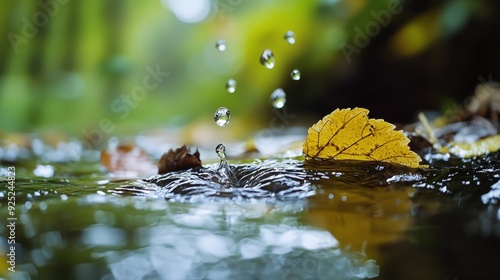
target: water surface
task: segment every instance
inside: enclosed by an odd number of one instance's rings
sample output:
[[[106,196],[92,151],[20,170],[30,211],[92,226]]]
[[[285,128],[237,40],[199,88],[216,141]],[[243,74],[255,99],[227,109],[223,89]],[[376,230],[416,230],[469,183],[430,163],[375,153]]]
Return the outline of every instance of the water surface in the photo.
[[[16,167],[15,211],[16,273],[2,276],[14,279],[364,279],[492,279],[500,273],[497,263],[500,254],[499,163],[499,152],[481,158],[468,160],[430,160],[430,168],[426,170],[410,170],[385,164],[341,162],[332,164],[304,163],[301,158],[227,161],[237,180],[230,187],[212,176],[219,164],[204,164],[203,169],[183,171],[145,178],[120,179],[112,177],[95,160],[74,164],[37,161],[33,159],[2,163],[1,173],[4,177],[8,166]],[[1,189],[0,196],[1,272],[6,270],[7,231],[7,189]]]

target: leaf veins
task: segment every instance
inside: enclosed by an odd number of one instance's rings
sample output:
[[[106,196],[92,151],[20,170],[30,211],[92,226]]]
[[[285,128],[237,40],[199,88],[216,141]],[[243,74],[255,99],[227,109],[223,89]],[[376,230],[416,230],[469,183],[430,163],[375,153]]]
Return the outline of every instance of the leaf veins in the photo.
[[[363,108],[346,109],[337,109],[309,128],[307,138],[303,146],[303,151],[307,159],[365,160],[390,162],[415,168],[419,167],[420,156],[410,150],[408,144],[410,140],[400,131],[394,131],[394,125],[379,119],[368,119],[368,110]]]

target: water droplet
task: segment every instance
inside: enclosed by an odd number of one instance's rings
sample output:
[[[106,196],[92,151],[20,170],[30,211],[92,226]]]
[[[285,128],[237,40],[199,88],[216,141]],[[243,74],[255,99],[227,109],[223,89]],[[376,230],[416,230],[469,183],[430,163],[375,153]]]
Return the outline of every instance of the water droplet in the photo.
[[[217,109],[214,115],[214,119],[217,125],[222,126],[224,126],[228,124],[230,119],[230,110],[225,107],[219,107],[221,108]]]
[[[294,80],[300,80],[301,76],[301,74],[299,70],[298,69],[294,69],[291,73],[291,78]]]
[[[220,158],[221,162],[224,161],[224,162],[226,161],[225,146],[222,144],[218,144],[215,150],[218,157]]]
[[[232,79],[229,79],[226,85],[226,89],[229,93],[233,93],[235,92],[237,83],[236,80]]]
[[[218,144],[215,150],[216,153],[220,160],[220,164],[217,168],[217,172],[214,177],[213,180],[217,182],[226,187],[233,187],[237,185],[237,181],[238,181],[235,175],[228,164],[226,159],[225,146],[222,144]]]
[[[274,108],[281,108],[285,105],[286,101],[286,95],[282,88],[277,88],[271,95],[270,99],[272,104]]]
[[[215,45],[218,50],[221,51],[225,51],[226,49],[226,41],[224,39],[220,39],[216,41],[216,45]]]
[[[266,67],[266,68],[271,69],[273,68],[275,64],[275,60],[274,55],[271,50],[267,49],[265,50],[264,50],[260,57],[260,63]]]
[[[294,44],[295,42],[295,35],[293,31],[290,30],[285,33],[284,38],[289,44]]]

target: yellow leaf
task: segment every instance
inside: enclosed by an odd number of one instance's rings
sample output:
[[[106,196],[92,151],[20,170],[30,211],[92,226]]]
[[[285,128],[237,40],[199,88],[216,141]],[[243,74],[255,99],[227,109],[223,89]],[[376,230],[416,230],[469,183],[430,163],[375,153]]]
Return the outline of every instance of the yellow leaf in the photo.
[[[380,119],[368,119],[368,110],[363,108],[349,109],[337,109],[309,128],[306,141],[303,146],[303,152],[307,158],[346,160],[358,160],[381,161],[399,164],[414,168],[418,168],[421,160],[420,156],[410,150],[408,144],[410,140],[400,131],[394,131],[395,126]]]

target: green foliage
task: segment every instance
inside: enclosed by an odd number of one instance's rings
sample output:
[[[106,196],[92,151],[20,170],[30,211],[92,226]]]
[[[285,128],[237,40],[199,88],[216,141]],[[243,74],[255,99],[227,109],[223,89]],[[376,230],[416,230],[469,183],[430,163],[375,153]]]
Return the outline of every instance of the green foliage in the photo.
[[[222,11],[219,1],[212,2],[212,12],[206,20],[195,24],[184,23],[178,20],[172,11],[162,5],[161,1],[47,1],[52,5],[42,6],[39,1],[2,1],[0,7],[0,131],[27,131],[50,128],[55,128],[78,134],[85,128],[96,128],[101,119],[110,118],[116,126],[116,132],[131,131],[164,125],[182,125],[199,118],[210,118],[215,108],[225,105],[235,112],[234,117],[256,124],[268,125],[271,113],[267,99],[275,88],[291,83],[289,74],[292,69],[299,68],[305,79],[318,79],[318,83],[323,83],[320,77],[307,77],[310,73],[330,67],[333,62],[343,60],[341,42],[351,43],[356,34],[355,26],[363,27],[373,19],[372,11],[384,10],[391,1],[228,1],[230,10]],[[146,92],[140,100],[127,103],[128,109],[117,105],[125,97],[133,95],[136,87],[141,86],[148,73],[146,68],[158,66],[170,75],[159,84]],[[460,29],[467,17],[467,5],[459,1],[454,5],[448,5],[443,20],[453,32]],[[259,54],[266,48],[272,49],[276,56],[276,67],[271,71],[262,67],[258,62]],[[238,91],[230,97],[224,90],[224,84],[230,77],[238,81]],[[297,37],[297,44],[289,45],[282,39],[286,30],[294,30]],[[213,45],[218,38],[225,38],[229,46],[225,52],[218,52]],[[459,10],[463,18],[457,22],[451,20],[449,13]]]

